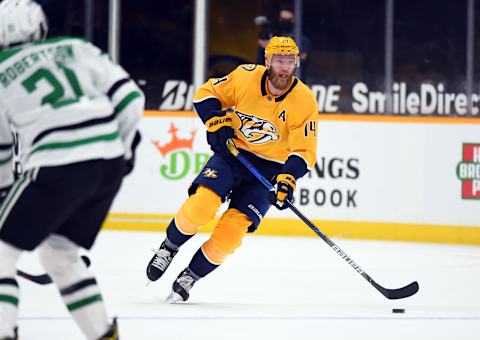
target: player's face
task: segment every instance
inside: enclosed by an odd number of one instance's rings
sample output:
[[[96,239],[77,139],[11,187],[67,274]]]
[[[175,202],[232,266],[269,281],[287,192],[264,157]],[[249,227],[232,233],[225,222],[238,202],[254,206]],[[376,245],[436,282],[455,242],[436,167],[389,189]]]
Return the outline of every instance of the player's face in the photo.
[[[275,88],[279,90],[285,90],[291,83],[295,69],[296,64],[296,60],[294,55],[273,55],[269,67],[269,79]]]

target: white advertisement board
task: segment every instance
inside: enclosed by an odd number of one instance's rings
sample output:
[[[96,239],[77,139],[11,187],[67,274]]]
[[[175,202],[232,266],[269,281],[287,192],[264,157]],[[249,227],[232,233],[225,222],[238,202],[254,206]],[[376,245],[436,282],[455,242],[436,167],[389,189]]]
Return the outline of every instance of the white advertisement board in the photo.
[[[424,123],[407,119],[403,121],[373,120],[320,120],[317,165],[313,171],[298,182],[294,196],[296,205],[307,216],[312,219],[347,221],[382,222],[480,227],[480,124],[449,122],[431,119]],[[159,114],[154,117],[145,117],[140,125],[143,139],[137,151],[137,160],[135,170],[125,181],[112,209],[112,213],[153,214],[174,215],[187,196],[187,188],[210,155],[210,151],[206,141],[204,128],[200,120],[192,115],[185,114],[179,117]],[[266,217],[293,217],[290,211],[281,212],[272,208]]]

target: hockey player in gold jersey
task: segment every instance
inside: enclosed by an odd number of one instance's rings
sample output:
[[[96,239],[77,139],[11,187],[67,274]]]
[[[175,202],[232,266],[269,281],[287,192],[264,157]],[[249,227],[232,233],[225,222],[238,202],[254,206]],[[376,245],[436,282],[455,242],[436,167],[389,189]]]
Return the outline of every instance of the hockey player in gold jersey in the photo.
[[[220,78],[210,79],[196,91],[193,105],[207,128],[207,140],[214,153],[190,187],[189,196],[167,228],[167,236],[147,266],[147,276],[152,282],[161,277],[182,245],[197,232],[200,227],[214,218],[222,202],[230,198],[228,208],[221,216],[211,236],[195,254],[187,268],[181,272],[173,284],[173,291],[168,298],[172,302],[187,300],[194,283],[215,269],[224,262],[225,258],[239,247],[245,234],[256,230],[271,204],[280,209],[286,209],[285,199],[291,200],[297,179],[303,176],[315,166],[316,158],[318,105],[310,89],[293,75],[299,64],[298,47],[291,37],[272,37],[265,51],[265,65],[241,65],[229,74]],[[258,169],[275,183],[275,191],[269,192],[258,181],[227,149],[226,143],[231,138],[241,153]]]

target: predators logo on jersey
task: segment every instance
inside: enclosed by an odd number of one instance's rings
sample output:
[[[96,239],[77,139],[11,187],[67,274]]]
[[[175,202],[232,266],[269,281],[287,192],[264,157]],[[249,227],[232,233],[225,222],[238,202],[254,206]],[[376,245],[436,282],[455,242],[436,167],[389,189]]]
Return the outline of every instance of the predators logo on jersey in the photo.
[[[218,177],[217,172],[215,169],[207,168],[202,173],[205,178],[213,178],[213,179]]]
[[[279,134],[274,124],[273,124],[267,120],[256,117],[252,115],[248,115],[235,110],[235,114],[240,118],[241,124],[239,130],[243,135],[249,143],[256,144],[261,144],[266,143],[270,141],[277,141],[279,138]]]

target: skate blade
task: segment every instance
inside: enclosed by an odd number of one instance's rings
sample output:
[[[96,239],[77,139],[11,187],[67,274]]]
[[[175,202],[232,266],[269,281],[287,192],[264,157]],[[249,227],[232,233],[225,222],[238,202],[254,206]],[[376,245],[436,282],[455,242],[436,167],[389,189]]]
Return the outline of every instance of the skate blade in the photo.
[[[182,297],[177,293],[176,292],[172,292],[166,299],[167,302],[171,304],[176,304],[174,303],[182,302],[184,301]]]

